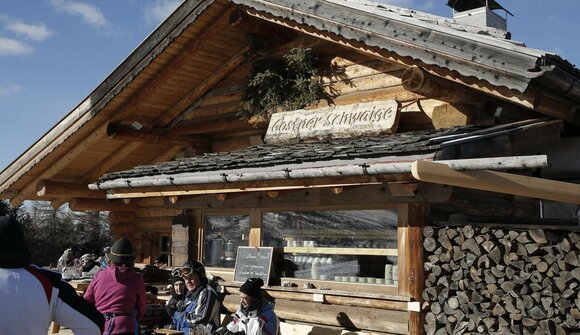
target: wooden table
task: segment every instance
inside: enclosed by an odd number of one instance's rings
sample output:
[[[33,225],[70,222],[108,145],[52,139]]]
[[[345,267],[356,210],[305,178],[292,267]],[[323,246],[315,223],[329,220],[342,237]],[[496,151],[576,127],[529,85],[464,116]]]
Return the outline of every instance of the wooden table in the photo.
[[[182,335],[185,334],[181,331],[174,330],[168,329],[157,329],[153,331],[155,332],[153,333],[157,334],[174,335]]]

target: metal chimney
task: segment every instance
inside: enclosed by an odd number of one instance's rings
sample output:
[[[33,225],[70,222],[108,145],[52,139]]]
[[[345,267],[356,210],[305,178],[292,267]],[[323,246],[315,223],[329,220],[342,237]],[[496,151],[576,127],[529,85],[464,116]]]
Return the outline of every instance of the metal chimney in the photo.
[[[453,17],[457,23],[474,26],[490,27],[507,31],[507,15],[514,15],[494,0],[448,0],[447,5],[453,9]],[[496,12],[497,9],[506,12],[503,17]]]

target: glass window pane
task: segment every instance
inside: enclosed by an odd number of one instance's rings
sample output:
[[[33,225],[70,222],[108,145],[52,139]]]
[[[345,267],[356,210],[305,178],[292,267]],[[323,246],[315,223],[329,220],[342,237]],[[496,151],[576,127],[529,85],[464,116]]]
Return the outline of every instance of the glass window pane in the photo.
[[[171,237],[169,236],[161,236],[160,241],[160,253],[165,254],[167,254],[171,252]]]
[[[250,223],[249,215],[211,215],[204,217],[205,241],[204,264],[211,267],[217,267],[234,268],[236,256],[238,246],[248,246],[248,238]]]
[[[276,266],[282,268],[281,275],[285,277],[365,283],[394,285],[398,274],[397,267],[397,210],[348,210],[340,211],[263,212],[263,246],[284,246],[284,259],[282,264]]]

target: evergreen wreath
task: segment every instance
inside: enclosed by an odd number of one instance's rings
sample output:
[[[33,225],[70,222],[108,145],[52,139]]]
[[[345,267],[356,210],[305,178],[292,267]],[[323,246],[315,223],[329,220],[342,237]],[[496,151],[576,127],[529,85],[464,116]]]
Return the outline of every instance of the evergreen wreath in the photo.
[[[255,117],[267,119],[274,113],[280,111],[301,109],[322,99],[329,99],[329,95],[324,90],[316,66],[317,58],[311,48],[299,47],[291,49],[288,53],[278,57],[272,57],[265,52],[268,48],[265,40],[252,40],[253,47],[248,57],[252,59],[253,71],[245,95],[240,107],[240,116],[247,119]]]

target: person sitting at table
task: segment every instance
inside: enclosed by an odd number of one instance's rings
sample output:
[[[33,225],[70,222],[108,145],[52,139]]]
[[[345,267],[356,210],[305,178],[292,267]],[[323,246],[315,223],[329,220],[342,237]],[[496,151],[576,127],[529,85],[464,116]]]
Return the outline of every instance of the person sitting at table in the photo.
[[[79,251],[78,246],[74,245],[69,248],[67,248],[59,258],[57,262],[57,269],[62,271],[67,267],[80,266],[80,260],[77,259]]]
[[[156,256],[153,262],[153,265],[158,268],[163,269],[165,269],[167,266],[167,255],[161,254],[160,254]]]
[[[146,295],[143,277],[134,270],[134,261],[133,246],[129,240],[123,237],[114,243],[110,252],[110,266],[97,272],[88,287],[84,295],[85,299],[94,305],[104,316],[106,320],[104,335],[121,334],[135,334],[139,332],[138,321],[144,317],[146,302]]]
[[[185,298],[182,302],[177,304],[177,311],[173,314],[173,319],[177,330],[182,331],[185,335],[190,331],[202,326],[210,327],[213,332],[218,326],[220,321],[220,317],[219,313],[221,304],[215,291],[209,284],[204,265],[200,261],[186,262],[180,269],[179,272],[185,283],[187,290]]]
[[[170,323],[169,329],[175,329],[176,325],[173,322],[173,316],[178,309],[178,304],[183,304],[183,300],[185,299],[185,283],[183,278],[179,276],[172,276],[170,282],[171,282],[170,289],[171,297],[168,301],[166,306],[166,310],[167,314],[171,320],[170,319]]]
[[[227,326],[219,328],[216,333],[220,335],[279,335],[279,321],[274,311],[274,305],[270,302],[264,299],[261,289],[265,282],[260,278],[248,278],[240,288],[240,306],[237,312],[233,315],[233,319]]]
[[[109,246],[105,246],[103,249],[103,255],[97,258],[97,261],[102,269],[108,267],[109,261],[109,257],[111,249],[111,247]]]

